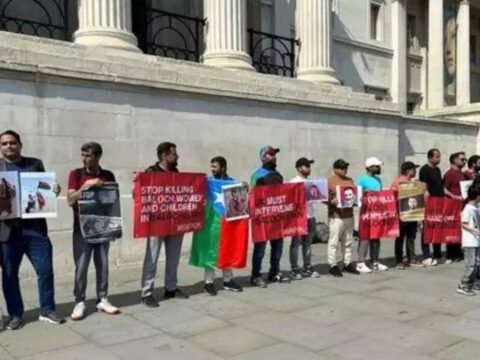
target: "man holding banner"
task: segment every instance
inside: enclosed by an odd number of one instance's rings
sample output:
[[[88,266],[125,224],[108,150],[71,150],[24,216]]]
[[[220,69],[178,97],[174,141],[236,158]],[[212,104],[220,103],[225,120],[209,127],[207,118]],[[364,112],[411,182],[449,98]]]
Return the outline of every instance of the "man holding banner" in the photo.
[[[380,241],[379,237],[374,239],[360,239],[358,250],[358,259],[357,270],[362,273],[368,273],[372,271],[365,263],[369,248],[370,250],[370,258],[372,262],[373,269],[383,271],[389,270],[387,266],[379,262],[380,246]],[[364,193],[367,192],[380,192],[382,189],[382,182],[379,176],[381,173],[381,166],[383,163],[375,157],[371,157],[366,160],[365,165],[367,173],[359,178],[357,180],[357,186],[361,186]]]
[[[406,267],[403,261],[403,244],[406,243],[406,252],[408,260],[408,265],[423,266],[421,262],[416,260],[415,255],[415,241],[418,223],[415,221],[408,221],[410,222],[400,221],[400,236],[395,239],[395,248],[396,268],[404,270]],[[410,161],[407,161],[401,164],[401,175],[394,180],[390,188],[398,193],[400,184],[408,182],[413,182],[416,176],[417,169],[419,166]],[[415,200],[415,198],[410,198],[409,200]]]
[[[76,304],[71,315],[72,320],[80,320],[84,318],[86,306],[85,304],[87,283],[88,268],[92,254],[96,271],[97,287],[97,302],[96,306],[97,310],[112,315],[120,313],[119,309],[112,305],[107,298],[108,293],[109,261],[108,257],[109,253],[110,241],[115,239],[104,239],[100,242],[95,242],[87,241],[83,236],[80,227],[78,202],[82,195],[82,192],[94,187],[102,186],[105,182],[116,182],[115,177],[112,172],[101,168],[99,162],[103,152],[101,145],[95,142],[88,142],[81,146],[81,154],[83,161],[83,168],[79,168],[70,172],[68,183],[67,202],[72,207],[74,216],[73,237],[73,251],[75,266],[74,293]]]
[[[142,302],[148,307],[158,307],[159,303],[153,294],[154,286],[154,281],[156,276],[157,264],[162,244],[165,244],[166,261],[165,270],[165,298],[188,298],[188,295],[177,288],[177,273],[181,252],[183,237],[182,233],[181,235],[156,236],[148,237],[147,241],[141,281],[142,292]],[[178,173],[177,165],[179,157],[176,150],[176,145],[170,142],[163,142],[157,146],[157,152],[158,162],[146,169],[146,173],[170,173],[168,172]],[[138,174],[134,174],[134,181],[138,181]]]
[[[462,200],[460,182],[469,180],[468,176],[461,170],[466,166],[467,160],[465,152],[462,151],[451,154],[449,159],[450,163],[450,167],[444,175],[444,183],[446,195],[453,199]],[[450,263],[453,261],[462,261],[463,255],[460,242],[457,243],[446,244],[446,263]]]
[[[268,241],[256,242],[254,246],[252,261],[252,268],[251,285],[254,286],[264,288],[267,286],[261,277],[261,268],[262,262],[265,252],[267,242],[270,242],[271,249],[270,258],[270,269],[268,279],[271,282],[285,282],[290,280],[282,274],[280,270],[280,263],[283,247],[283,238],[277,238],[275,239],[268,239]],[[276,155],[280,150],[271,146],[263,146],[259,152],[259,158],[262,163],[262,167],[256,170],[252,175],[250,184],[252,188],[258,186],[281,184],[283,183],[283,177],[276,169]]]
[[[315,230],[315,222],[313,204],[312,202],[307,202],[308,234],[300,236],[293,236],[291,241],[290,250],[290,256],[291,270],[290,277],[294,280],[300,280],[304,277],[317,278],[321,276],[313,269],[311,262],[311,245]],[[305,183],[311,172],[311,166],[314,162],[314,160],[310,160],[304,157],[302,157],[296,161],[295,165],[298,175],[289,182],[294,183]],[[302,246],[303,262],[303,269],[301,272],[298,263],[298,254],[300,245]]]
[[[339,200],[336,195],[338,186],[349,186],[354,187],[355,185],[352,179],[347,176],[349,165],[344,159],[337,159],[333,165],[333,175],[328,178],[329,196],[330,200],[328,206],[329,228],[330,232],[328,242],[328,265],[330,266],[329,273],[337,278],[343,276],[337,263],[337,251],[339,243],[343,253],[344,271],[357,275],[360,274],[352,260],[352,249],[354,225],[353,208],[339,208]]]
[[[222,197],[222,186],[235,184],[239,182],[227,175],[227,162],[224,157],[218,156],[211,159],[211,168],[212,176],[208,179],[207,206],[205,217],[205,226],[200,232],[196,232],[193,237],[192,247],[189,264],[200,267],[205,268],[205,280],[204,291],[211,296],[218,295],[214,285],[215,275],[215,267],[222,267],[224,282],[224,289],[236,292],[243,291],[242,287],[234,281],[232,267],[239,268],[245,267],[248,247],[248,219],[226,221],[225,216],[226,209]],[[221,265],[228,262],[227,266]]]
[[[13,219],[0,222],[0,242],[1,252],[0,264],[2,268],[2,284],[9,317],[7,324],[7,330],[17,330],[23,326],[24,305],[22,299],[19,281],[19,270],[23,256],[27,254],[29,259],[37,274],[40,308],[39,320],[52,324],[61,324],[66,321],[57,315],[54,294],[54,277],[52,260],[53,252],[52,245],[48,235],[47,223],[43,217],[35,219]],[[22,145],[20,135],[11,129],[0,134],[0,145],[3,158],[0,158],[0,171],[15,171],[19,173],[36,172],[45,172],[42,161],[35,158],[23,157],[21,153]],[[61,190],[59,185],[55,183],[53,191],[57,197]]]
[[[442,177],[441,172],[438,166],[441,160],[441,154],[439,150],[434,147],[427,152],[428,163],[420,168],[419,177],[420,181],[426,184],[427,187],[426,196],[437,197],[444,197],[445,195],[444,183]],[[423,264],[426,266],[436,266],[442,257],[441,248],[441,244],[437,243],[433,243],[433,258],[431,252],[429,243],[426,242],[424,232],[422,232],[422,246]]]

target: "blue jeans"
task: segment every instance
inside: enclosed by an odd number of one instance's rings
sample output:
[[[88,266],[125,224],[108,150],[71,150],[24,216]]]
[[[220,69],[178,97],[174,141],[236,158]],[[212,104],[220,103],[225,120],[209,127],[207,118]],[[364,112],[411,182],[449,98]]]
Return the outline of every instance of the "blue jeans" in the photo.
[[[23,317],[24,311],[24,307],[20,287],[18,274],[21,262],[24,254],[28,257],[37,275],[40,305],[40,315],[47,315],[55,310],[54,289],[54,278],[52,262],[52,246],[49,238],[33,231],[26,233],[22,233],[21,230],[13,230],[8,241],[0,243],[1,249],[2,284],[8,312],[10,316]]]
[[[270,256],[270,265],[269,278],[274,276],[280,272],[280,262],[282,254],[283,248],[283,239],[269,240],[270,245],[271,249]],[[252,276],[253,278],[261,276],[261,270],[262,262],[265,252],[267,242],[261,242],[254,245],[252,260]]]

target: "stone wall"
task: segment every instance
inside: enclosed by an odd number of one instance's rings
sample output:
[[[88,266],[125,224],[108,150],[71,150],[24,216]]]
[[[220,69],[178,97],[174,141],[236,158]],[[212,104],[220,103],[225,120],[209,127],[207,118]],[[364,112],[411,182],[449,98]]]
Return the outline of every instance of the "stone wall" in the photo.
[[[385,161],[384,176],[387,185],[397,173],[399,163],[407,158],[424,163],[426,150],[434,146],[439,147],[445,154],[461,149],[471,153],[475,150],[476,130],[469,126],[434,123],[396,117],[278,105],[213,97],[195,96],[165,91],[127,92],[88,87],[8,80],[0,80],[0,129],[12,128],[23,134],[24,154],[42,158],[48,171],[55,171],[61,184],[66,187],[68,171],[81,165],[79,148],[84,141],[93,140],[100,142],[104,148],[103,166],[114,171],[121,185],[126,236],[112,247],[111,260],[117,266],[127,266],[141,261],[144,250],[144,242],[131,239],[131,171],[141,169],[155,161],[155,147],[159,142],[167,140],[177,143],[180,156],[180,169],[188,171],[208,171],[210,158],[216,155],[223,155],[228,159],[230,174],[246,180],[258,164],[257,149],[266,143],[281,147],[278,166],[287,179],[295,176],[294,162],[300,155],[316,159],[312,176],[321,177],[329,175],[332,162],[341,156],[351,163],[351,176],[356,177],[363,172],[363,161],[368,156],[377,156]],[[55,267],[57,271],[69,272],[73,270],[70,234],[73,216],[66,204],[63,191],[59,204],[59,218],[50,221],[50,228],[55,250]],[[325,220],[324,208],[317,209],[318,220]],[[186,240],[183,251],[188,252],[190,244]],[[28,264],[24,271],[32,270]]]

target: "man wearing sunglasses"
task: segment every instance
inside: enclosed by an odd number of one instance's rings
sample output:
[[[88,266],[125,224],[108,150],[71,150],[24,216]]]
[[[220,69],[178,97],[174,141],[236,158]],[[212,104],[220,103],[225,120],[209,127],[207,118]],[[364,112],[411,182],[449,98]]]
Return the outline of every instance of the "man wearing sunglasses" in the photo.
[[[337,186],[355,186],[353,180],[347,176],[349,165],[344,159],[337,159],[333,165],[333,175],[328,178],[329,198],[328,210],[329,224],[328,256],[328,263],[330,267],[329,272],[333,277],[342,277],[343,275],[337,264],[337,251],[339,244],[342,250],[343,261],[344,265],[343,271],[358,275],[359,274],[354,263],[352,261],[352,250],[354,223],[353,208],[338,208],[339,200],[336,196],[336,192]]]
[[[444,175],[444,180],[445,194],[452,198],[461,200],[461,193],[460,182],[463,181],[469,180],[469,177],[461,170],[465,167],[467,160],[465,152],[457,152],[450,155],[449,162],[450,160],[450,167]],[[447,244],[446,259],[446,263],[450,263],[453,261],[461,261],[462,257],[461,244]]]

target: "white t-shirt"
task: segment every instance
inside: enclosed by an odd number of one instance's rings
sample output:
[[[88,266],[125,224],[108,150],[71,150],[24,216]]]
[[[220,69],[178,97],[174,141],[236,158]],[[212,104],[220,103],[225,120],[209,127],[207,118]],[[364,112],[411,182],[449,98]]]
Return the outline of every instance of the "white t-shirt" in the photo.
[[[314,217],[314,214],[313,203],[309,202],[308,201],[306,205],[307,213],[307,218],[309,218],[309,219]],[[290,183],[296,183],[305,182],[308,180],[298,175],[296,177],[291,180],[290,179]]]
[[[477,208],[471,204],[467,204],[464,208],[462,212],[462,223],[468,223],[468,227],[469,226],[476,229],[480,229],[480,215]],[[479,247],[480,243],[480,238],[476,235],[469,231],[462,228],[462,247]]]

